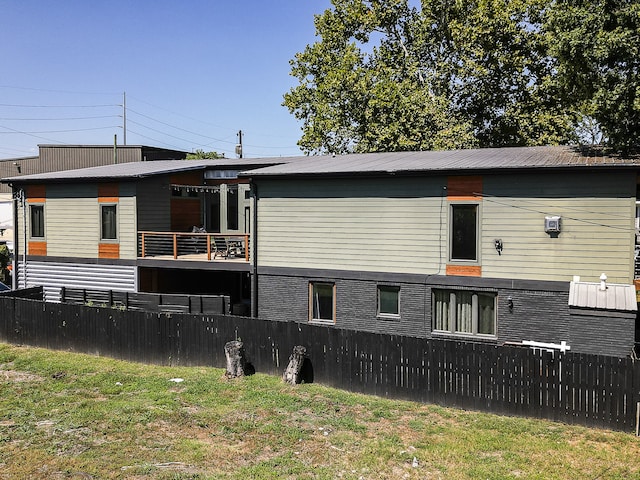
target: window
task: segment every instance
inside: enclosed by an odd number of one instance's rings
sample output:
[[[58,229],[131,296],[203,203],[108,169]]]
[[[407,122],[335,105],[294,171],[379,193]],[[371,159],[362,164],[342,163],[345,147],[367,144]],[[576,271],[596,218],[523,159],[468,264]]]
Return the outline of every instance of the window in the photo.
[[[112,204],[113,205],[101,205],[101,240],[113,240],[117,239],[117,206]]]
[[[477,232],[478,226],[478,204],[451,204],[451,233],[450,254],[451,260],[474,261],[478,261],[477,248],[477,242],[478,236]]]
[[[326,283],[312,282],[309,286],[309,299],[310,305],[309,312],[310,316],[309,320],[314,322],[335,323],[336,300],[336,291],[335,284]]]
[[[221,202],[220,189],[212,191],[209,197],[209,206],[208,213],[209,213],[207,229],[210,232],[221,232],[221,221],[220,208]]]
[[[458,334],[496,336],[495,294],[486,292],[476,292],[461,290],[441,290],[433,289],[433,330]]]
[[[30,205],[31,238],[45,238],[44,205],[40,204],[36,205]]]
[[[239,203],[238,194],[238,185],[229,186],[227,192],[227,230],[238,230],[238,207]]]
[[[400,315],[400,287],[396,286],[391,286],[379,285],[377,289],[377,315],[381,317],[398,318]]]

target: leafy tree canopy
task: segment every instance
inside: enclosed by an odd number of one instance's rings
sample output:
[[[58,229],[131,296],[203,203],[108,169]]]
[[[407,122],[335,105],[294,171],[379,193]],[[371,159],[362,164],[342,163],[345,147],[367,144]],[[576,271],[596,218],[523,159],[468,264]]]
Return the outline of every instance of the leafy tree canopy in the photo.
[[[314,19],[319,40],[294,56],[291,73],[300,83],[284,95],[284,104],[304,125],[299,145],[308,153],[332,153],[415,150],[570,143],[578,140],[578,127],[598,125],[614,148],[638,142],[638,135],[631,136],[639,109],[640,84],[638,80],[638,2],[597,0],[596,14],[589,9],[592,2],[552,0],[422,0],[420,8],[411,7],[407,0],[332,0],[332,7]],[[623,117],[628,120],[624,127],[613,128]]]
[[[211,151],[207,152],[201,149],[197,149],[192,153],[187,154],[186,158],[187,160],[198,159],[214,159],[225,158],[224,153],[220,154],[215,151]]]
[[[550,55],[557,61],[557,74],[554,79],[565,103],[576,109],[588,122],[594,120],[605,141],[616,150],[627,152],[640,147],[640,3],[636,0],[556,0],[548,11],[545,23]]]

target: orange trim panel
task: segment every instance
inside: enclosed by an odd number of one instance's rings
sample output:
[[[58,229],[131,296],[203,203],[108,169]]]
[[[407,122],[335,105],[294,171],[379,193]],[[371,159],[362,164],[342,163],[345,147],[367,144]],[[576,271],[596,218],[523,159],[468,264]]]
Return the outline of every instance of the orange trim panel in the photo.
[[[116,259],[120,258],[119,253],[119,244],[115,243],[100,243],[98,250],[98,257],[101,258]]]
[[[30,185],[26,187],[26,197],[29,202],[38,203],[44,203],[46,200],[46,185]]]
[[[449,176],[447,183],[447,196],[448,200],[481,200],[483,182],[481,176]]]
[[[98,184],[98,197],[113,197],[117,198],[119,195],[119,184]]]
[[[29,255],[47,256],[47,241],[28,241],[28,251]]]
[[[481,277],[482,272],[481,270],[481,266],[476,266],[454,265],[446,265],[446,275],[462,276],[466,276]]]

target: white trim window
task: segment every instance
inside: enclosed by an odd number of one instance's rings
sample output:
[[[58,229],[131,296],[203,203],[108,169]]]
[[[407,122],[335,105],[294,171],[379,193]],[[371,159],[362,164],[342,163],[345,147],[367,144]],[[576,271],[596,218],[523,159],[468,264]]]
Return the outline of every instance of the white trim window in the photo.
[[[433,331],[453,334],[496,337],[496,294],[489,292],[477,292],[465,290],[456,290],[432,289],[432,309]]]
[[[479,205],[476,203],[455,203],[450,206],[450,254],[450,261],[475,262],[479,261],[478,249],[479,229]]]
[[[309,321],[316,323],[335,323],[336,313],[336,285],[333,283],[317,282],[309,282]]]
[[[391,319],[400,319],[400,286],[384,285],[377,285],[377,316],[382,318]]]
[[[30,238],[44,239],[45,235],[45,204],[29,204],[30,234]]]
[[[101,223],[100,232],[100,240],[117,240],[117,204],[100,204],[100,219]]]

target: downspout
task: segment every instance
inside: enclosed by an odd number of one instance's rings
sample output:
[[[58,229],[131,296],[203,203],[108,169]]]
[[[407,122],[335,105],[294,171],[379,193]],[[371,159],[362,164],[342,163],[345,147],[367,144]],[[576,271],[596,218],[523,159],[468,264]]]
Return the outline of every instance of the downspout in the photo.
[[[20,247],[19,240],[20,240],[18,224],[18,205],[20,204],[22,211],[22,218],[24,237],[24,251],[22,252],[23,258],[22,265],[22,269],[24,273],[24,284],[26,289],[26,252],[27,248],[26,241],[26,212],[25,214],[26,202],[24,190],[23,188],[18,189],[12,184],[10,184],[12,188],[13,208],[13,223],[14,221],[13,236],[14,247],[13,264],[12,289],[16,291],[19,287],[19,277],[20,271],[18,259],[20,254]]]
[[[18,203],[17,192],[12,184],[11,186],[12,187],[13,221],[14,225],[13,232],[13,238],[14,252],[12,263],[12,290],[17,290],[18,281],[18,277],[17,260],[20,250],[19,249],[19,244],[18,225],[17,221],[18,217]]]
[[[252,193],[253,201],[253,227],[251,233],[251,237],[250,244],[253,250],[251,270],[252,270],[251,283],[251,315],[254,319],[258,317],[258,289],[257,254],[258,249],[257,244],[258,217],[257,213],[258,207],[258,188],[251,178],[250,183],[250,189]]]
[[[28,287],[27,282],[27,233],[26,210],[26,195],[23,187],[20,191],[20,200],[22,209],[23,225],[23,240],[24,244],[23,255],[23,262],[22,266],[23,270],[23,276],[24,286],[25,290]]]

